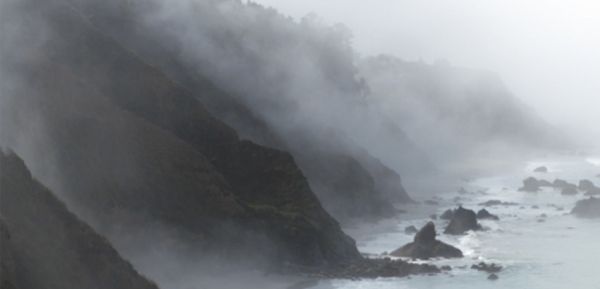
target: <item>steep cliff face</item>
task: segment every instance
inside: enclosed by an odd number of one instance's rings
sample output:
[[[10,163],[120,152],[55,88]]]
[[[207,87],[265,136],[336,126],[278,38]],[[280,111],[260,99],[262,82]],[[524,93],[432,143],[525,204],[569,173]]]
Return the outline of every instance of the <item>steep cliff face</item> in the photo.
[[[133,53],[96,29],[76,10],[65,2],[28,0],[15,4],[20,9],[17,17],[2,17],[3,25],[20,45],[32,51],[19,51],[17,58],[3,63],[3,100],[2,124],[13,129],[2,131],[2,143],[26,154],[26,160],[36,164],[33,172],[43,178],[67,200],[108,234],[137,234],[126,225],[161,223],[177,228],[185,241],[206,248],[225,247],[232,256],[264,257],[270,260],[312,265],[361,258],[352,240],[342,232],[338,223],[324,210],[290,155],[280,150],[265,148],[248,141],[240,141],[235,131],[210,115],[198,100],[155,67],[148,65]],[[35,31],[44,31],[45,40],[35,36]],[[116,222],[125,229],[117,230],[112,225]],[[258,247],[250,247],[253,241],[260,241]]]
[[[290,141],[278,133],[265,119],[264,113],[246,105],[242,96],[233,92],[227,94],[198,72],[203,69],[181,58],[177,50],[181,48],[178,39],[172,42],[164,40],[165,32],[153,30],[139,22],[143,16],[124,13],[128,8],[109,2],[71,1],[87,15],[95,15],[91,20],[94,25],[121,43],[135,51],[146,61],[158,67],[170,77],[178,82],[202,102],[210,113],[234,128],[242,138],[267,146],[291,152],[315,193],[328,211],[339,220],[346,220],[353,217],[375,217],[388,216],[393,213],[391,202],[405,202],[411,200],[402,186],[400,176],[348,138],[344,139],[324,135],[320,141],[314,137],[315,131],[298,131],[293,135],[294,141]],[[398,150],[389,156],[411,155],[413,160],[426,159],[422,154],[411,154]],[[353,164],[362,168],[349,170],[343,166],[350,163],[333,161],[340,158],[353,159]],[[338,143],[333,152],[321,150],[316,153],[313,148],[328,145],[324,143]],[[353,179],[356,186],[341,185],[348,178]],[[415,170],[426,170],[429,163],[421,162],[422,167]],[[246,79],[233,78],[229,86]],[[404,139],[397,139],[395,144],[408,142]],[[339,146],[348,147],[340,152]],[[393,161],[401,163],[407,159],[398,160]],[[255,77],[248,74],[248,78]]]
[[[0,182],[2,221],[1,227],[2,267],[2,288],[19,288],[23,289],[44,288],[122,288],[157,289],[158,287],[138,273],[127,261],[123,260],[107,240],[96,233],[92,228],[66,209],[65,205],[57,199],[55,195],[34,179],[21,159],[17,155],[0,152]]]

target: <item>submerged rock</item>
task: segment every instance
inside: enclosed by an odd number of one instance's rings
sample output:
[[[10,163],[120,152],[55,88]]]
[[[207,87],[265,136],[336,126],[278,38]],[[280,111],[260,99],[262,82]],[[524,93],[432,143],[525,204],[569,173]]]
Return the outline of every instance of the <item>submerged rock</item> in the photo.
[[[476,214],[473,210],[469,210],[459,207],[454,213],[454,215],[449,225],[445,228],[444,234],[458,235],[463,234],[467,231],[472,230],[478,230],[482,228],[477,222]]]
[[[491,214],[486,210],[484,209],[482,209],[476,213],[478,214],[476,215],[477,219],[486,219],[495,220],[499,220],[499,217],[495,215]]]
[[[434,223],[430,221],[422,228],[416,234],[412,243],[409,243],[390,253],[390,255],[400,257],[408,257],[422,259],[427,259],[435,257],[454,258],[458,258],[463,257],[462,251],[452,246],[442,242],[436,239],[436,232]]]
[[[447,220],[451,220],[453,218],[454,214],[454,210],[449,209],[442,213],[439,218],[442,219]]]
[[[484,262],[480,262],[479,264],[473,264],[471,267],[471,269],[476,269],[474,270],[482,271],[490,273],[495,273],[500,272],[503,267],[501,266],[499,266],[493,263],[489,265]]]
[[[543,166],[541,166],[537,168],[533,171],[535,172],[539,172],[544,173],[548,172],[548,171],[547,167]]]
[[[591,197],[588,199],[581,200],[577,202],[575,207],[572,209],[571,213],[576,215],[577,217],[586,218],[600,218],[600,199],[598,198]]]
[[[539,189],[539,185],[538,180],[532,177],[526,178],[528,179],[523,180],[524,185],[523,187],[518,189],[518,191],[533,192],[537,192]]]

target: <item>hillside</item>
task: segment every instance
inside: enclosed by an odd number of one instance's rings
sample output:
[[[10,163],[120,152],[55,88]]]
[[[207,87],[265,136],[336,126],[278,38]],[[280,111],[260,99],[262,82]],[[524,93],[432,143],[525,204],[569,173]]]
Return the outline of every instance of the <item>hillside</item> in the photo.
[[[124,288],[157,289],[153,282],[138,274],[131,264],[123,259],[105,238],[98,234],[88,225],[69,212],[65,206],[54,194],[32,177],[22,160],[16,155],[2,151],[0,155],[0,173],[1,211],[1,241],[2,265],[0,286],[4,289],[67,288]]]
[[[90,21],[98,28],[138,54],[142,59],[159,68],[171,78],[177,81],[203,103],[210,113],[234,128],[242,138],[267,146],[288,151],[293,155],[313,190],[328,211],[338,219],[343,221],[349,218],[371,216],[381,217],[393,214],[392,202],[408,202],[410,198],[402,186],[399,175],[385,164],[390,159],[419,171],[431,169],[431,165],[422,154],[415,153],[411,143],[404,137],[390,144],[394,149],[394,153],[381,160],[374,157],[339,127],[332,126],[331,122],[311,123],[305,120],[296,127],[279,127],[286,120],[276,119],[262,109],[272,107],[271,113],[281,114],[301,103],[302,99],[289,99],[298,96],[286,93],[266,101],[255,99],[267,92],[244,88],[244,94],[234,88],[247,78],[254,78],[260,75],[214,75],[207,69],[220,63],[203,65],[182,55],[180,50],[185,48],[184,40],[172,39],[174,31],[161,29],[143,23],[144,14],[153,12],[153,6],[145,2],[148,6],[120,6],[115,2],[78,1],[73,3],[86,15],[93,15]],[[251,55],[245,51],[235,50],[236,54],[226,56],[240,58],[238,64],[248,66],[262,60],[244,58]],[[325,162],[322,160],[341,158],[349,158],[361,168],[357,170],[347,170],[341,162]],[[270,13],[258,6],[238,6],[240,16],[249,13]],[[222,26],[214,29],[228,29],[233,32],[236,28],[226,21],[234,15],[227,14],[215,19]],[[359,187],[339,186],[346,178],[361,180]],[[207,12],[219,8],[216,3],[198,2]],[[250,30],[248,37],[264,37],[259,30]],[[294,53],[286,46],[278,48],[279,53]],[[214,39],[214,45],[222,45],[224,49],[231,46],[229,42],[222,43]],[[279,17],[274,17],[271,29],[278,27]],[[254,79],[259,83],[270,82],[264,74],[262,79]],[[278,63],[278,69],[285,69],[285,63]],[[230,77],[230,82],[220,81],[225,76]],[[264,87],[260,89],[280,89],[275,86]],[[297,117],[304,119],[312,117],[304,114]],[[398,144],[409,145],[403,149],[398,149]],[[207,51],[197,51],[200,58]],[[256,25],[251,20],[245,19],[249,25]],[[399,156],[410,156],[400,160],[394,159]],[[328,53],[334,53],[337,47],[332,47]],[[207,56],[206,62],[217,60]],[[312,172],[320,172],[319,178]],[[258,108],[254,102],[262,103]],[[189,37],[202,37],[198,34]],[[228,40],[238,41],[235,37]],[[280,35],[278,31],[272,35]]]
[[[2,144],[17,151],[31,167],[33,174],[54,190],[81,216],[122,248],[142,251],[153,243],[141,241],[159,237],[180,242],[204,257],[216,252],[226,252],[221,258],[231,257],[270,262],[288,262],[306,265],[317,265],[361,258],[352,240],[342,232],[338,223],[325,211],[288,153],[241,140],[233,129],[211,116],[197,99],[159,70],[143,61],[138,56],[98,30],[67,2],[27,0],[2,4],[2,38],[11,40],[1,53],[14,53],[9,57],[2,57]],[[35,34],[45,30],[45,39]]]
[[[498,75],[488,72],[451,66],[446,60],[438,60],[432,65],[419,62],[404,61],[391,55],[363,58],[358,65],[360,75],[368,81],[371,93],[368,99],[369,105],[378,108],[404,130],[411,139],[439,162],[450,162],[472,157],[491,156],[505,156],[522,151],[565,147],[568,142],[557,129],[553,128],[539,117],[532,108],[522,102],[510,92]]]

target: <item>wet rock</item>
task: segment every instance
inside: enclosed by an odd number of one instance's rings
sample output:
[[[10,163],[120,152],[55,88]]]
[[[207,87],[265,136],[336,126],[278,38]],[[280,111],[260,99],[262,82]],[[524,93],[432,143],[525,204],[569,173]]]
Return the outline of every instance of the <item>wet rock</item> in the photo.
[[[541,179],[541,180],[538,181],[539,188],[540,187],[553,187],[553,184],[546,180]]]
[[[479,203],[478,205],[485,206],[496,206],[500,205],[507,206],[511,206],[518,205],[517,203],[511,202],[503,202],[499,200],[489,200],[483,203]]]
[[[391,256],[416,258],[421,259],[427,259],[435,257],[454,258],[463,257],[462,251],[452,246],[442,242],[436,239],[436,232],[434,223],[430,221],[422,228],[416,234],[413,242],[409,243],[390,253]]]
[[[539,185],[538,180],[532,177],[526,178],[528,179],[523,180],[524,185],[523,187],[518,189],[518,191],[533,192],[537,192],[539,189]]]
[[[600,218],[600,198],[589,197],[591,198],[582,200],[577,202],[575,207],[572,209],[571,213],[574,214],[578,217],[583,218]]]
[[[405,233],[410,234],[414,234],[418,232],[417,228],[415,226],[411,225],[411,226],[406,227],[404,231]]]
[[[579,193],[576,186],[573,184],[567,184],[566,186],[562,188],[561,195],[575,195]]]
[[[437,220],[437,215],[435,214],[431,214],[430,217],[432,220]]]
[[[586,179],[582,180],[581,179],[577,188],[580,190],[585,191],[589,190],[591,188],[595,188],[595,185],[590,181]]]
[[[530,208],[534,209],[538,209],[540,208],[536,205],[534,205]]]
[[[454,214],[454,210],[449,209],[442,213],[439,218],[445,220],[451,220],[453,218]]]
[[[503,267],[501,266],[499,266],[493,263],[489,265],[484,262],[480,262],[479,264],[473,264],[470,269],[474,269],[479,271],[483,271],[489,273],[496,273],[501,271]]]
[[[438,205],[440,204],[436,201],[431,200],[428,200],[424,201],[425,204],[430,205]]]
[[[548,171],[547,167],[543,166],[541,166],[537,168],[532,172],[544,173],[548,172]]]
[[[590,187],[584,195],[589,196],[591,196],[600,195],[600,188],[596,187],[592,187],[591,189]]]
[[[480,219],[499,220],[499,217],[495,215],[491,214],[486,210],[484,209],[480,209],[482,210],[478,211],[476,215],[477,219]]]
[[[469,210],[459,207],[454,213],[454,215],[449,225],[445,228],[444,234],[459,235],[463,234],[467,231],[472,230],[478,230],[482,228],[477,222],[476,214],[473,210]]]
[[[440,268],[442,271],[452,271],[452,269],[449,265],[445,265]]]
[[[492,280],[497,280],[499,277],[495,274],[493,273],[489,275],[487,279]]]

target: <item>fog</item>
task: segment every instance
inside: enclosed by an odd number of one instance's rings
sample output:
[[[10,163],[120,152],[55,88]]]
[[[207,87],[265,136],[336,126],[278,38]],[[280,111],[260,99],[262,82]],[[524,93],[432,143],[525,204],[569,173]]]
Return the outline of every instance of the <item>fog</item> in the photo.
[[[338,0],[324,1],[310,0],[306,1],[292,0],[286,1],[260,0],[255,2],[268,6],[272,6],[282,13],[293,17],[297,20],[309,13],[313,12],[322,17],[328,24],[344,23],[354,32],[354,49],[363,56],[376,55],[382,53],[391,54],[405,60],[414,61],[421,59],[428,64],[439,58],[446,58],[452,65],[492,71],[498,73],[512,92],[531,106],[549,123],[584,137],[584,141],[595,142],[600,134],[600,127],[593,124],[600,123],[600,80],[600,53],[600,4],[594,1],[478,1],[470,0],[450,1],[346,1]]]

